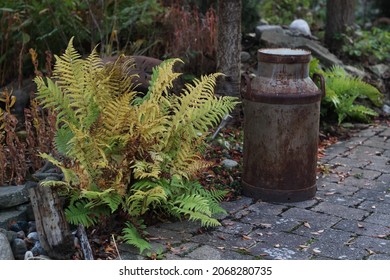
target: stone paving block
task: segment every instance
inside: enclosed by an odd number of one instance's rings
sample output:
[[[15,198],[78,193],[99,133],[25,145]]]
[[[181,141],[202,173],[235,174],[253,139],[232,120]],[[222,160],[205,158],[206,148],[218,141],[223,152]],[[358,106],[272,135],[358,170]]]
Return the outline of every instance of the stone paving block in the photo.
[[[233,235],[247,235],[252,231],[253,227],[252,225],[247,224],[239,222],[226,219],[227,220],[222,221],[222,226],[217,227],[216,230],[222,232],[227,233]]]
[[[348,207],[341,205],[332,204],[328,202],[322,202],[313,208],[312,211],[320,212],[328,214],[347,219],[361,220],[365,217],[369,215],[369,212],[365,211],[365,210]]]
[[[379,136],[390,137],[390,127],[388,127],[384,128],[381,132],[378,133]]]
[[[390,227],[390,214],[374,213],[373,213],[363,221],[367,222],[382,225],[388,227]]]
[[[383,191],[375,189],[370,189],[372,190],[366,189],[360,189],[360,190],[356,192],[353,196],[353,197],[360,198],[373,201],[378,202],[390,203],[390,194],[387,190]]]
[[[342,259],[356,260],[363,259],[366,254],[365,250],[361,248],[356,248],[349,245],[353,240],[353,233],[332,229],[326,229],[322,234],[318,236],[316,240],[312,243],[310,247],[312,251],[316,254],[333,259]]]
[[[318,202],[319,201],[315,198],[311,199],[299,202],[291,202],[277,203],[288,207],[294,207],[306,209],[306,208],[310,208],[317,204]]]
[[[347,147],[345,142],[339,142],[335,144],[328,147],[325,151],[325,155],[328,156],[332,155],[334,156],[341,155],[349,151],[350,149],[351,148]]]
[[[341,205],[354,208],[361,204],[364,200],[363,198],[359,198],[351,196],[341,195],[336,192],[326,192],[320,191],[318,192],[317,193],[317,197],[321,202],[325,201],[329,203],[334,204]]]
[[[192,234],[187,231],[188,232],[181,232],[170,230],[157,226],[152,226],[147,228],[147,231],[154,241],[161,243],[166,243],[168,242],[172,244],[183,243],[181,242],[189,240],[192,238]]]
[[[366,166],[371,163],[371,160],[370,159],[361,157],[362,158],[356,159],[358,158],[353,158],[349,156],[350,157],[337,157],[329,161],[329,164],[334,165],[338,165],[350,167],[362,168]]]
[[[200,228],[202,227],[200,222],[199,221],[195,221],[183,220],[184,221],[172,222],[166,222],[159,224],[155,225],[155,227],[167,230],[190,233],[197,233]]]
[[[306,251],[302,251],[301,245],[306,245],[310,242],[310,238],[289,233],[275,232],[267,234],[263,234],[260,229],[257,231],[253,232],[250,236],[257,241],[256,246],[249,248],[251,254],[259,256],[264,254],[268,255],[264,258],[279,259],[308,259],[310,254]]]
[[[328,228],[330,228],[341,220],[341,218],[333,216],[326,214],[316,212],[309,210],[294,208],[292,208],[282,214],[282,217],[292,219],[300,223],[298,228],[297,226],[293,233],[309,237],[317,237],[318,231],[322,231]],[[309,226],[303,225],[306,221]]]
[[[352,246],[356,248],[360,248],[364,250],[366,250],[368,256],[369,254],[368,250],[371,250],[376,253],[381,253],[390,254],[390,240],[380,239],[381,238],[376,238],[365,236],[361,236],[357,237]]]
[[[353,175],[346,178],[345,179],[342,183],[344,185],[346,185],[356,187],[360,189],[362,188],[369,189],[376,189],[378,184],[376,184],[376,181],[371,179],[365,179],[357,178],[358,175],[354,176]]]
[[[248,210],[255,213],[263,215],[277,215],[281,214],[284,210],[288,209],[288,207],[283,205],[273,204],[274,203],[263,202],[259,201],[254,204],[250,205],[247,209]]]
[[[390,190],[390,174],[383,174],[375,181],[380,182],[380,185],[383,185],[389,188]]]
[[[358,147],[351,150],[348,156],[349,159],[354,160],[364,160],[371,159],[379,157],[384,152],[384,148],[371,147],[363,145],[362,146],[358,146]]]
[[[388,142],[388,138],[383,136],[375,136],[370,138],[366,141],[365,141],[363,145],[366,146],[372,147],[384,150],[389,148],[390,142]]]
[[[390,173],[390,159],[384,156],[380,156],[382,157],[372,158],[370,158],[370,163],[364,167],[367,169],[372,170],[373,170],[388,174]]]
[[[243,236],[233,235],[214,231],[216,232],[209,232],[197,235],[191,238],[191,242],[199,243],[202,244],[206,244],[215,247],[222,247],[227,250],[233,250],[239,248],[249,248],[256,244],[254,240],[244,239]]]
[[[188,258],[198,260],[220,260],[222,255],[222,250],[216,248],[208,245],[204,245],[199,247],[192,252],[187,255]]]
[[[357,208],[373,212],[383,213],[384,214],[389,214],[390,212],[390,204],[388,203],[380,202],[376,202],[369,200],[365,200],[367,201],[362,202]]]
[[[244,209],[253,204],[253,198],[243,197],[239,199],[238,200],[226,202],[222,202],[221,205],[229,214],[233,214],[240,210]]]
[[[390,254],[372,254],[374,255],[370,255],[368,258],[368,260],[390,260]]]
[[[352,177],[358,180],[361,179],[375,180],[376,179],[381,176],[382,172],[358,168],[352,168],[351,172],[351,177]]]
[[[265,216],[259,215],[255,213],[251,213],[241,219],[241,222],[250,224],[256,227],[271,231],[282,231],[286,232],[291,231],[296,228],[302,224],[302,222],[292,218],[288,218],[275,216]]]
[[[353,220],[343,220],[332,227],[336,229],[342,230],[348,232],[354,233],[357,235],[362,235],[374,237],[383,236],[381,237],[390,235],[390,228],[382,225],[365,222]]]
[[[339,195],[340,196],[346,196],[351,195],[357,192],[360,189],[357,187],[352,186],[345,184],[342,182],[338,184],[336,183],[324,183],[319,186],[318,187],[317,191],[320,191],[326,193],[335,193]]]
[[[345,146],[351,149],[353,149],[360,145],[364,144],[365,141],[367,141],[367,137],[363,137],[353,136],[345,142]]]
[[[383,129],[382,129],[379,131],[378,131],[371,129],[366,129],[369,127],[366,127],[366,128],[360,131],[355,134],[358,137],[371,137],[377,135],[382,132],[385,130]]]

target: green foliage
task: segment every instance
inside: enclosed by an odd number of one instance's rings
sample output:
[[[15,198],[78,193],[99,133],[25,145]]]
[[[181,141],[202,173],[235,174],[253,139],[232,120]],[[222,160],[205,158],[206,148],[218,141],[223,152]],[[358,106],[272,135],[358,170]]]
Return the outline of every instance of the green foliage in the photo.
[[[354,32],[353,36],[344,35],[347,43],[343,45],[343,52],[352,57],[357,58],[370,59],[377,63],[382,62],[386,62],[390,61],[390,31],[374,27],[370,30],[361,30]]]
[[[40,155],[62,169],[65,180],[57,185],[65,187],[73,199],[66,213],[70,223],[81,223],[87,226],[94,225],[99,215],[108,215],[117,211],[125,211],[133,220],[124,231],[126,240],[143,251],[146,247],[143,234],[138,232],[141,217],[153,211],[157,213],[198,220],[205,226],[219,225],[218,221],[210,216],[224,210],[217,204],[223,196],[222,192],[206,190],[194,180],[198,170],[205,166],[197,148],[206,136],[210,126],[217,125],[222,118],[232,110],[237,102],[233,97],[215,97],[213,91],[218,74],[211,74],[197,79],[191,84],[186,84],[181,94],[177,95],[169,93],[174,81],[180,74],[173,72],[173,65],[181,60],[173,59],[165,61],[153,71],[149,89],[146,95],[142,96],[134,90],[133,77],[127,74],[132,66],[131,60],[120,57],[114,64],[104,65],[95,50],[84,60],[74,48],[71,40],[64,54],[56,59],[56,64],[53,72],[55,81],[39,77],[35,78],[38,90],[37,99],[44,108],[49,108],[57,112],[56,150],[61,156],[61,160],[47,154]]]
[[[325,71],[319,69],[319,63],[317,59],[312,59],[310,67],[310,73],[318,72],[324,76],[326,81],[326,95],[322,101],[322,117],[330,117],[334,112],[337,116],[337,121],[340,124],[348,118],[354,120],[366,122],[369,122],[371,118],[378,115],[374,110],[362,104],[357,103],[365,99],[367,99],[375,106],[379,107],[383,105],[383,95],[373,86],[361,80],[361,78],[349,76],[344,69],[339,66],[335,66]]]
[[[142,225],[138,228],[135,227],[133,223],[128,222],[127,221],[126,226],[123,230],[123,238],[126,242],[127,243],[134,246],[138,248],[140,252],[140,254],[142,254],[144,250],[151,249],[151,245],[144,238],[140,233],[141,230],[143,235],[147,234],[144,230],[145,228],[146,227]]]
[[[84,52],[88,52],[95,46],[99,44],[99,51],[107,55],[111,55],[127,50],[142,52],[142,45],[145,50],[147,45],[151,45],[156,41],[155,36],[157,22],[154,20],[164,12],[158,0],[147,0],[143,1],[137,0],[95,1],[73,0],[64,0],[60,1],[52,0],[31,1],[25,0],[2,0],[0,7],[0,20],[2,28],[0,30],[0,85],[17,76],[32,72],[32,65],[28,61],[28,54],[27,50],[31,48],[36,49],[39,54],[41,64],[44,65],[45,51],[50,51],[54,53],[59,53],[68,41],[72,34],[76,34],[75,39]]]
[[[314,12],[313,10],[318,6],[322,6],[323,10],[324,10],[325,1],[319,0],[314,1],[308,0],[282,0],[278,1],[270,0],[264,0],[260,2],[260,7],[259,9],[261,17],[265,20],[270,24],[276,24],[280,25],[282,24],[289,25],[294,19],[301,18],[306,20],[310,24],[308,25],[317,24],[321,21],[324,22],[325,18],[325,14],[318,11]]]

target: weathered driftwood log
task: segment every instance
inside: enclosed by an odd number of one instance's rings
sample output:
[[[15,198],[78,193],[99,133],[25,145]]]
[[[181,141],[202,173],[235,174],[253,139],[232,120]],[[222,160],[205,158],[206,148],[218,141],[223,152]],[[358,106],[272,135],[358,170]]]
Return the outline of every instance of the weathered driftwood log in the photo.
[[[29,192],[33,210],[35,217],[37,231],[39,235],[39,239],[48,256],[53,259],[70,259],[72,254],[74,253],[73,238],[70,230],[69,225],[66,221],[62,203],[56,191],[49,187],[44,187],[39,184],[37,186],[29,189]]]
[[[81,247],[84,257],[85,260],[94,260],[93,253],[89,242],[88,239],[85,229],[83,225],[79,224],[78,227],[76,235],[79,239]]]

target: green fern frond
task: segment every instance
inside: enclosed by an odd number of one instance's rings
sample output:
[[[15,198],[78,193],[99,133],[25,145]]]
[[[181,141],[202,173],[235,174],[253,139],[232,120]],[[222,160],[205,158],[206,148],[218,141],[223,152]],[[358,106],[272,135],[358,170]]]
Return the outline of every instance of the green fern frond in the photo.
[[[151,189],[145,191],[139,190],[134,190],[133,194],[128,197],[126,201],[127,209],[128,213],[133,216],[138,216],[142,215],[151,209],[159,205],[167,200],[167,196],[164,190],[161,186],[156,186]]]
[[[80,193],[80,198],[84,198],[88,200],[88,201],[85,205],[85,207],[90,208],[94,208],[101,205],[106,205],[110,208],[111,212],[112,213],[116,211],[118,209],[122,202],[122,196],[119,194],[113,189],[107,189],[103,191],[96,191],[82,190],[81,195]]]
[[[87,207],[87,202],[86,202],[79,201],[74,204],[69,205],[67,209],[65,209],[65,215],[68,222],[75,225],[80,224],[84,225],[85,227],[89,227],[96,224],[99,220],[99,216],[97,215],[96,214],[96,209],[92,209]]]
[[[144,250],[151,249],[151,246],[149,242],[148,242],[143,238],[141,236],[134,225],[128,222],[127,221],[126,226],[122,231],[123,235],[123,238],[127,244],[133,245],[139,249],[139,253],[142,254]]]
[[[159,102],[161,97],[168,94],[168,90],[173,87],[173,81],[182,74],[173,72],[173,67],[176,62],[184,63],[181,59],[175,58],[177,59],[168,59],[164,61],[158,66],[153,69],[153,72],[151,77],[149,89],[147,94],[143,100],[147,100],[147,99],[151,98],[157,102]]]
[[[64,181],[70,186],[76,185],[80,182],[78,177],[76,173],[71,169],[67,168],[59,161],[52,156],[45,153],[39,153],[40,157],[47,160],[53,164],[57,167],[60,168],[64,176]]]

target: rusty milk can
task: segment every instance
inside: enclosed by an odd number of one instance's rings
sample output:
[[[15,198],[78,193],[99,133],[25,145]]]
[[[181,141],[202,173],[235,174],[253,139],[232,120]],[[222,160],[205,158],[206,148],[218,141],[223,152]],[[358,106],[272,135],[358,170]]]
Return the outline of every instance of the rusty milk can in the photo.
[[[244,145],[242,182],[244,195],[265,201],[285,202],[290,201],[302,201],[314,197],[316,190],[316,175],[318,140],[319,136],[320,100],[325,93],[324,78],[318,74],[313,77],[319,82],[320,90],[309,76],[309,64],[312,54],[307,50],[279,48],[281,49],[259,49],[258,54],[258,70],[257,77],[247,85],[247,92],[243,95],[244,113]]]

